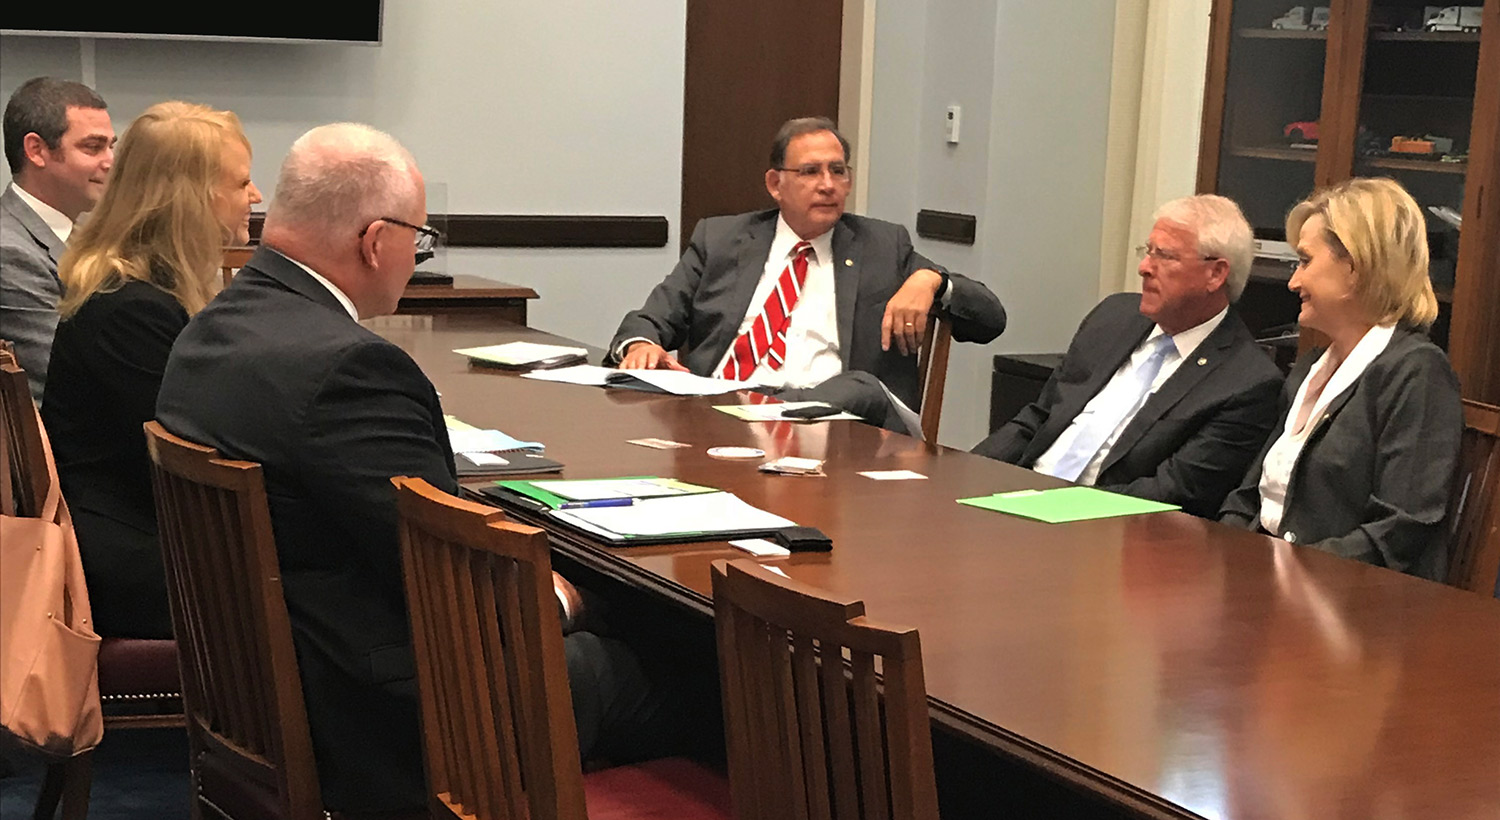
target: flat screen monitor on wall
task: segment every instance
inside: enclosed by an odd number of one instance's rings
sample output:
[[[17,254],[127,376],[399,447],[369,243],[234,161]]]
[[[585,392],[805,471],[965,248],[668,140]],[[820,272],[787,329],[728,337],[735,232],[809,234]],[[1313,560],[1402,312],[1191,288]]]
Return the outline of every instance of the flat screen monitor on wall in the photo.
[[[43,36],[254,41],[278,41],[379,43],[381,39],[382,0],[325,0],[313,4],[283,0],[264,0],[253,4],[237,6],[148,3],[104,3],[86,2],[62,5],[39,3],[9,2],[0,14],[0,33]]]

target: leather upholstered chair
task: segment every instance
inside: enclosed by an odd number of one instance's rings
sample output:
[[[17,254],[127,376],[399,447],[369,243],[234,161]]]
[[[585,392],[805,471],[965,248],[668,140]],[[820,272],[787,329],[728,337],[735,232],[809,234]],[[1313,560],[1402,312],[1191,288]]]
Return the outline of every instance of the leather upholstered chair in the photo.
[[[500,510],[449,495],[416,478],[394,478],[401,517],[402,561],[412,629],[425,758],[434,820],[511,820],[616,820],[658,818],[727,818],[727,788],[721,776],[680,757],[582,774],[547,537],[543,530],[510,522]]]
[[[933,757],[919,637],[916,630],[876,625],[865,620],[863,602],[833,599],[820,591],[772,573],[750,560],[720,561],[712,564],[713,593],[729,751],[730,777],[736,820],[898,818],[905,820],[936,820],[938,813]]]

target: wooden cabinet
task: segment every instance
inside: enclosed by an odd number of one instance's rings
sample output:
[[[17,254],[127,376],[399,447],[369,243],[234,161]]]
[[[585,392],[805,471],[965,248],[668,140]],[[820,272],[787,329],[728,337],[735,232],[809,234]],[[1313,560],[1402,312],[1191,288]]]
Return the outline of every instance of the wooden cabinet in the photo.
[[[1214,0],[1197,189],[1224,194],[1240,203],[1258,238],[1285,240],[1283,222],[1289,208],[1315,188],[1355,176],[1390,176],[1407,188],[1427,212],[1432,276],[1443,309],[1432,336],[1448,350],[1468,398],[1500,403],[1500,0],[1467,0],[1481,10],[1480,27],[1474,31],[1472,15],[1453,15],[1460,30],[1429,30],[1422,23],[1436,3],[1405,0],[1324,0],[1326,11],[1304,4],[1297,15],[1292,0]],[[1283,297],[1290,265],[1257,260],[1243,307],[1252,326],[1265,327],[1296,320],[1296,302]],[[1397,138],[1419,138],[1415,145],[1395,145]]]

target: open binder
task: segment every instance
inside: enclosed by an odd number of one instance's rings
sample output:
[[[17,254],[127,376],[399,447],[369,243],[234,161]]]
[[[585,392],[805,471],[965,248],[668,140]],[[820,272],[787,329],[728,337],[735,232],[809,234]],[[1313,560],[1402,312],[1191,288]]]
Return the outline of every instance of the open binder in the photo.
[[[506,508],[539,514],[565,528],[611,544],[630,545],[684,543],[767,536],[779,530],[795,526],[795,522],[751,506],[730,493],[654,477],[642,477],[631,481],[656,482],[674,489],[668,494],[621,497],[618,502],[576,502],[536,484],[554,485],[574,482],[499,481],[477,489],[481,494]],[[576,506],[590,503],[602,503],[610,506]]]

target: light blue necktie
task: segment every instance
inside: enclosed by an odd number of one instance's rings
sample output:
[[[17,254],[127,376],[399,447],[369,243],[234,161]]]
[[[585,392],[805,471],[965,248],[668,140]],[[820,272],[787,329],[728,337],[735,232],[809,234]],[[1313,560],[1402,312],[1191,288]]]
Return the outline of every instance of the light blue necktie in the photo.
[[[1057,462],[1053,476],[1075,482],[1121,421],[1134,414],[1144,402],[1167,357],[1177,352],[1170,336],[1162,333],[1153,340],[1150,356],[1130,375],[1135,387],[1133,402],[1122,401],[1112,406],[1100,408],[1074,439],[1070,447]]]

